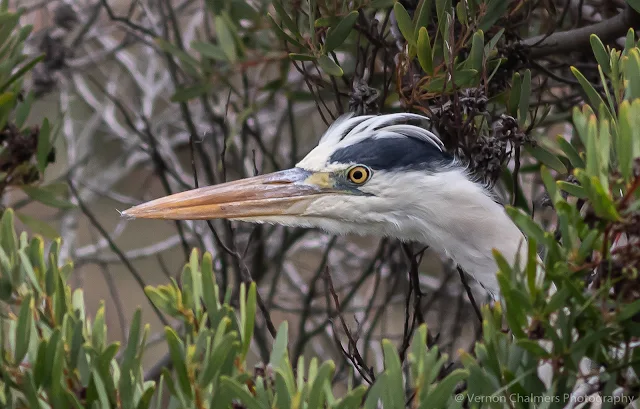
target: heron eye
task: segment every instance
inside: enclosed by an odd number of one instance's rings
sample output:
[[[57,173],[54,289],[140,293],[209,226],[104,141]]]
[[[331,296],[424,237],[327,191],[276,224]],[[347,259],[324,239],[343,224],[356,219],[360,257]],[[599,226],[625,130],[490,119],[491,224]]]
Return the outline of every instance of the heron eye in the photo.
[[[365,183],[370,178],[371,174],[370,169],[362,165],[358,165],[353,167],[349,169],[347,174],[348,178],[352,183],[360,185]]]

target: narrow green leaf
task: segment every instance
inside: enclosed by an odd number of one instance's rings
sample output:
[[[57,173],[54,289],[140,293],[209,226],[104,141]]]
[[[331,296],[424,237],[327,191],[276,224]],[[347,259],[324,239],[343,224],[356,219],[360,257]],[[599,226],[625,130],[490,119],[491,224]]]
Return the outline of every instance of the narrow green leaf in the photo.
[[[162,50],[171,55],[176,57],[181,63],[181,66],[191,75],[195,77],[199,77],[198,69],[200,66],[200,62],[186,52],[182,50],[175,45],[161,38],[156,38],[155,41]]]
[[[585,164],[576,148],[561,135],[558,135],[556,139],[560,147],[567,157],[574,168],[584,168]]]
[[[604,45],[601,41],[596,34],[591,34],[590,39],[591,46],[595,56],[596,60],[601,67],[604,73],[608,75],[611,71],[611,64],[610,57]]]
[[[165,329],[165,335],[169,349],[170,354],[181,389],[185,396],[190,399],[194,396],[188,374],[185,358],[185,353],[183,345],[176,332],[171,327],[167,326]]]
[[[335,364],[331,361],[325,361],[320,367],[309,392],[308,403],[307,409],[319,409],[324,407],[325,396],[324,391],[325,384],[330,384],[331,378],[335,369]]]
[[[373,9],[383,9],[388,8],[393,6],[396,1],[397,0],[374,0],[368,5]]]
[[[41,293],[42,289],[39,282],[29,258],[23,249],[19,249],[18,254],[21,262],[20,266],[31,283],[38,292]]]
[[[455,387],[460,382],[466,379],[469,375],[469,371],[465,369],[456,369],[449,374],[448,376],[438,383],[434,389],[422,401],[425,409],[433,408],[438,409],[446,407],[447,401],[452,398]]]
[[[512,78],[512,84],[509,96],[509,100],[507,106],[507,112],[512,116],[517,116],[518,110],[518,105],[520,101],[521,87],[521,77],[519,73],[515,72]]]
[[[243,324],[242,354],[241,355],[243,359],[245,358],[249,350],[249,349],[253,335],[256,314],[257,294],[256,282],[251,282],[248,293],[247,299],[245,305],[245,316]]]
[[[425,27],[421,27],[419,31],[417,43],[417,56],[421,67],[425,72],[429,74],[433,74],[433,59],[431,43],[427,29]]]
[[[268,406],[264,405],[251,394],[248,391],[245,386],[243,386],[235,380],[226,376],[222,376],[220,380],[222,387],[231,391],[234,397],[243,403],[249,409],[268,409]]]
[[[432,5],[432,0],[420,0],[418,5],[414,14],[413,23],[414,28],[419,32],[423,27],[426,28],[431,21]]]
[[[16,332],[15,350],[14,357],[14,363],[18,365],[22,362],[28,351],[30,343],[30,339],[33,322],[32,308],[33,308],[31,295],[27,294],[22,300],[18,317]]]
[[[272,2],[275,9],[282,22],[287,29],[297,37],[300,38],[300,34],[298,28],[296,24],[292,19],[284,8],[280,0],[277,0]]]
[[[585,92],[588,98],[588,99],[594,110],[599,110],[600,106],[604,106],[608,115],[611,116],[611,113],[606,105],[600,96],[591,84],[582,74],[579,70],[572,66],[571,70],[574,75],[575,76]]]
[[[281,366],[284,359],[287,355],[288,335],[288,325],[287,321],[283,321],[279,328],[274,342],[272,351],[270,357],[269,363],[275,368],[277,368]]]
[[[199,41],[193,41],[191,44],[191,48],[192,48],[199,53],[204,57],[212,59],[218,61],[228,61],[227,56],[221,47],[215,44]]]
[[[465,64],[465,68],[474,69],[481,73],[484,65],[484,34],[482,30],[478,30],[472,37],[472,45],[470,50],[469,55]],[[529,76],[530,79],[530,73]]]
[[[298,61],[316,61],[317,57],[313,55],[307,54],[306,54],[289,53],[289,57],[293,60]]]
[[[524,128],[527,120],[530,102],[531,100],[531,72],[528,68],[524,74],[522,81],[519,104],[518,117],[519,127]]]
[[[541,163],[553,169],[562,174],[568,173],[565,166],[556,155],[552,153],[544,147],[538,145],[534,147],[527,147],[524,149]]]
[[[520,209],[509,206],[506,209],[507,213],[512,219],[523,231],[527,236],[532,237],[539,243],[546,243],[544,231],[530,216]]]
[[[350,33],[354,25],[359,13],[354,10],[346,16],[334,27],[330,28],[326,36],[324,47],[325,53],[329,53],[342,45]]]
[[[76,206],[72,204],[55,196],[54,192],[44,187],[39,187],[31,185],[24,185],[19,187],[32,199],[39,202],[55,208],[64,209],[70,209]]]
[[[416,44],[415,33],[413,23],[408,13],[404,7],[400,2],[396,2],[394,6],[394,12],[399,29],[406,41],[411,45],[415,46]]]
[[[222,16],[215,16],[214,19],[215,29],[218,41],[224,53],[229,61],[233,64],[237,59],[237,53],[234,35],[233,34],[232,29],[226,19]]]
[[[340,77],[343,75],[343,71],[341,67],[336,64],[332,59],[325,55],[323,55],[318,58],[318,63],[324,72],[330,75]]]
[[[17,218],[35,233],[40,234],[46,238],[50,239],[54,239],[60,236],[58,232],[51,226],[45,222],[37,218],[28,215],[23,213],[16,213]]]
[[[634,119],[632,116],[631,106],[627,100],[625,100],[619,106],[617,139],[614,141],[615,147],[615,151],[618,161],[618,169],[626,181],[630,180],[632,173],[632,169],[634,126]]]
[[[566,192],[575,197],[582,199],[586,198],[587,194],[583,187],[579,186],[579,185],[563,181],[556,181],[558,188]]]
[[[8,87],[16,81],[21,78],[34,67],[45,58],[45,54],[40,54],[32,59],[20,68],[14,73],[11,76],[0,88],[0,92],[4,92]]]
[[[300,48],[305,48],[298,40],[293,37],[292,37],[287,33],[276,23],[274,17],[269,13],[268,12],[268,16],[274,28],[277,35],[283,40]]]

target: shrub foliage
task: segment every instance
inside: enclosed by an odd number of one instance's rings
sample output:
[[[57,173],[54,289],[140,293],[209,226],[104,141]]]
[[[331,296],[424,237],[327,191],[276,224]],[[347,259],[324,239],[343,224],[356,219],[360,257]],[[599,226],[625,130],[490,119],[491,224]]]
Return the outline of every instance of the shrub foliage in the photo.
[[[605,46],[595,34],[589,39],[598,67],[598,78],[588,80],[578,69],[571,69],[587,103],[572,110],[573,137],[535,143],[531,132],[550,112],[533,106],[531,71],[517,72],[501,54],[503,31],[494,27],[514,5],[500,0],[456,2],[423,0],[411,13],[399,2],[378,0],[368,4],[343,4],[343,9],[317,8],[313,0],[304,13],[293,14],[276,1],[268,17],[277,35],[292,49],[288,56],[292,61],[317,63],[325,76],[340,77],[345,73],[336,52],[353,41],[360,13],[392,9],[405,49],[396,73],[400,85],[394,98],[414,108],[431,99],[458,98],[484,89],[494,116],[512,121],[509,144],[526,149],[535,159],[557,221],[557,232],[551,233],[535,222],[525,205],[508,208],[509,214],[529,238],[528,260],[523,270],[507,264],[498,253],[501,301],[482,307],[482,336],[472,352],[461,352],[453,363],[430,342],[424,323],[415,330],[406,358],[391,341],[382,341],[385,367],[338,388],[334,380],[335,363],[300,357],[294,367],[289,357],[287,322],[280,324],[267,361],[250,368],[247,362],[258,309],[256,283],[241,284],[237,304],[230,288],[218,287],[210,254],[194,250],[178,281],[145,289],[152,304],[179,325],[165,327],[164,341],[170,353],[170,362],[157,379],[146,379],[142,363],[150,331],[139,310],[133,315],[125,345],[107,340],[104,305],[91,319],[86,312],[82,289],[71,289],[66,282],[73,273],[73,263],[57,259],[62,242],[16,232],[13,208],[4,210],[0,223],[0,406],[10,408],[175,408],[349,408],[452,407],[563,407],[571,403],[600,401],[604,407],[629,403],[637,396],[640,359],[634,346],[639,333],[640,197],[640,51],[633,29],[628,32],[624,49]],[[51,158],[52,134],[47,120],[38,128],[25,128],[31,97],[21,98],[23,76],[39,59],[27,60],[21,48],[30,28],[17,28],[18,15],[3,7],[0,15],[0,105],[2,188],[17,184],[46,204],[66,206],[47,189],[36,185]],[[175,93],[175,102],[183,102],[211,91],[209,77],[246,56],[246,46],[236,24],[240,16],[255,21],[266,18],[234,1],[229,7],[210,0],[207,4],[215,16],[217,42],[192,43],[198,58],[159,39],[159,44],[197,82]],[[439,130],[460,136],[490,134],[491,123],[475,98],[475,108],[464,111],[464,128],[455,130],[443,107],[437,114]],[[502,175],[471,151],[466,156],[489,180]],[[28,155],[4,155],[23,138],[33,145]],[[422,76],[408,87],[406,74],[418,68]],[[221,63],[214,71],[212,60]]]

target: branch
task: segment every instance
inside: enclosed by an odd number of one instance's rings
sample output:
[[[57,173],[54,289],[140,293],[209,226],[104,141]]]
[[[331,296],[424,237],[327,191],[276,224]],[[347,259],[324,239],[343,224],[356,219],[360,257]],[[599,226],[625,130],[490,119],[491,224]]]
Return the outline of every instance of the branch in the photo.
[[[629,28],[633,28],[640,27],[640,17],[637,12],[630,7],[626,7],[622,12],[613,17],[595,24],[566,31],[554,33],[550,35],[542,35],[530,38],[521,42],[522,45],[529,49],[529,57],[533,59],[555,54],[560,54],[578,50],[590,49],[590,35],[595,34],[601,39],[603,43],[614,40],[625,35]]]

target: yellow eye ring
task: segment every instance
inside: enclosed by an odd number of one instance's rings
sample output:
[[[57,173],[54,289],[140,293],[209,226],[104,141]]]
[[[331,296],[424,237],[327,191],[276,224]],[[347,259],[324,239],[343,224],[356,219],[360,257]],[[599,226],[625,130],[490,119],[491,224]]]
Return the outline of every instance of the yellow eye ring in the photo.
[[[368,181],[371,176],[371,171],[367,166],[357,165],[352,167],[348,170],[347,174],[348,180],[355,184],[361,185]]]

